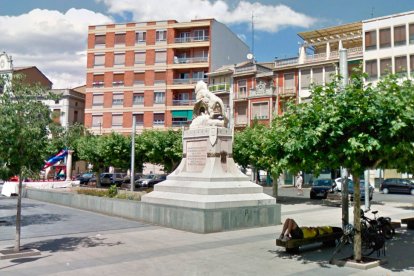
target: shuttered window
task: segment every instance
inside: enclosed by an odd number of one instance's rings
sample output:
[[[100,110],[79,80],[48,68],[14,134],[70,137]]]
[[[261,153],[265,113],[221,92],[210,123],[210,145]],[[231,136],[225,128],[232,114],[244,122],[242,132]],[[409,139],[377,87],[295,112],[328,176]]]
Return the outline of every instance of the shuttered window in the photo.
[[[380,62],[380,76],[384,76],[392,73],[392,62],[391,58],[387,58],[385,59],[381,59]]]
[[[405,56],[401,56],[399,57],[395,57],[395,62],[394,60],[395,68],[395,73],[401,75],[405,75],[407,72],[407,57]]]
[[[92,127],[101,127],[102,125],[102,115],[92,115]]]
[[[145,64],[146,57],[146,53],[144,52],[136,52],[135,55],[135,64]]]
[[[155,63],[165,63],[166,61],[167,56],[166,51],[156,51],[155,54]]]
[[[155,83],[165,83],[166,81],[166,72],[155,72]]]
[[[116,53],[114,56],[114,64],[117,65],[124,65],[125,63],[125,54],[123,53]]]
[[[252,119],[268,119],[269,117],[269,104],[268,102],[265,102],[261,103],[253,103],[252,106]]]
[[[413,73],[414,73],[414,55],[410,55],[410,72]]]
[[[306,89],[309,87],[310,83],[310,70],[308,69],[304,70],[302,70],[301,73],[301,79],[300,84],[301,82],[301,88]]]
[[[155,113],[154,116],[153,121],[154,125],[164,125],[164,113]]]
[[[329,67],[325,67],[325,82],[326,84],[331,82],[333,81],[335,77],[336,71],[334,66],[327,66]]]
[[[103,104],[103,95],[101,94],[97,94],[99,95],[93,95],[93,106],[102,106]]]
[[[379,32],[380,36],[380,48],[386,48],[391,47],[391,29],[389,28],[385,29],[381,29]]]
[[[113,114],[112,117],[112,127],[122,127],[123,121],[123,115],[121,114]]]
[[[144,123],[144,114],[134,114],[134,115],[136,119],[136,125],[143,125]]]
[[[125,44],[125,33],[121,33],[123,34],[115,34],[115,44]]]
[[[295,88],[294,79],[294,74],[292,73],[288,73],[290,74],[284,74],[284,88],[286,89],[290,89]]]
[[[105,35],[95,35],[95,45],[105,45]]]
[[[145,76],[145,74],[143,73],[134,73],[134,84],[141,85],[139,84],[144,84]]]
[[[365,50],[373,50],[377,48],[376,35],[376,30],[372,30],[374,31],[365,32]]]
[[[95,55],[94,58],[94,66],[103,66],[105,62],[105,55]]]
[[[371,80],[376,79],[378,77],[377,68],[377,60],[367,60],[365,64],[365,70],[368,75],[368,78]]]
[[[410,24],[409,27],[409,44],[414,44],[414,23],[412,24]]]
[[[113,94],[112,105],[123,105],[124,95],[121,93],[117,94]]]
[[[394,27],[394,46],[406,45],[406,29],[405,25],[401,25],[403,26],[398,26]]]

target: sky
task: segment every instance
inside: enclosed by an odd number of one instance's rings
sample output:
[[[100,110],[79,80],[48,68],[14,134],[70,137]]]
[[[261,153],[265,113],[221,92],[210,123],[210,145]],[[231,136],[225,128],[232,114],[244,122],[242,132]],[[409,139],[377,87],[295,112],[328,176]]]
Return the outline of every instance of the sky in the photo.
[[[53,88],[71,88],[85,84],[86,74],[86,54],[88,26],[111,23],[142,22],[152,20],[161,20],[174,19],[180,22],[190,21],[192,19],[213,18],[225,24],[247,44],[258,62],[273,61],[276,57],[280,58],[296,56],[298,51],[298,45],[302,42],[296,33],[355,22],[376,17],[414,10],[414,0],[262,0],[258,1],[250,0],[0,0],[0,51],[12,56],[14,66],[36,66],[54,83]]]

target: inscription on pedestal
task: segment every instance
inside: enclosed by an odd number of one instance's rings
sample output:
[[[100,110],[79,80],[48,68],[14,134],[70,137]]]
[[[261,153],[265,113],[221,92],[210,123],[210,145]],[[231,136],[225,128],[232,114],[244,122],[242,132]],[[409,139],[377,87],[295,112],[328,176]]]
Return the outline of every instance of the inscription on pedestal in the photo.
[[[202,140],[203,141],[188,141],[187,144],[187,152],[186,156],[187,160],[187,171],[192,172],[201,172],[203,169],[206,163],[207,154],[206,141]]]

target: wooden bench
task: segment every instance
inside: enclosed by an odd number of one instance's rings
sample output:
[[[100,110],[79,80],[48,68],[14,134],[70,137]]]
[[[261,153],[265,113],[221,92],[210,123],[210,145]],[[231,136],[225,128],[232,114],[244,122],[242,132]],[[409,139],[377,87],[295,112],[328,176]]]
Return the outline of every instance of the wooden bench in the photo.
[[[299,247],[303,246],[304,245],[318,243],[322,243],[323,246],[332,246],[330,247],[336,246],[336,240],[339,240],[343,233],[342,229],[339,227],[332,227],[333,231],[332,233],[321,235],[316,236],[311,238],[299,239],[292,239],[287,241],[283,241],[279,239],[276,239],[276,245],[278,246],[285,247],[287,253],[298,253],[299,251]]]
[[[410,218],[407,218],[401,219],[401,224],[405,224],[407,225],[407,229],[411,229],[414,230],[414,217]]]

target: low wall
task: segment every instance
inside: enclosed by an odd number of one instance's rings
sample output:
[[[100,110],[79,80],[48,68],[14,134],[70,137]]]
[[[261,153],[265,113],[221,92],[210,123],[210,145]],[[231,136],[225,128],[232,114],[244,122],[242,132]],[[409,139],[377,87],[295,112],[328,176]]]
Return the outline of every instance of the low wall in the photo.
[[[156,204],[130,200],[108,198],[78,194],[74,193],[45,190],[26,188],[24,196],[31,199],[37,200],[89,211],[141,221],[147,222],[172,228],[199,233],[206,233],[226,231],[247,228],[277,225],[281,223],[281,208],[280,204],[272,205],[215,209],[206,209],[188,208]]]

